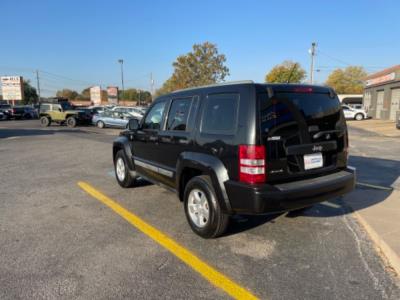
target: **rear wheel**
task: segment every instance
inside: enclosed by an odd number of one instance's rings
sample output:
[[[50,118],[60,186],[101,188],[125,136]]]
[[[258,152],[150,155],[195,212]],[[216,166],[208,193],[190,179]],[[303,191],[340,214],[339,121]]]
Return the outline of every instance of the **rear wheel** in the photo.
[[[50,126],[51,124],[51,119],[49,117],[45,116],[41,117],[40,120],[41,126],[46,127]]]
[[[66,121],[68,127],[72,128],[76,126],[77,122],[75,118],[76,117],[70,116],[72,117],[68,117]]]
[[[196,234],[204,238],[214,238],[223,234],[227,229],[229,222],[229,216],[222,212],[209,176],[196,176],[187,183],[184,194],[184,207],[186,216],[190,226]]]
[[[115,173],[118,184],[122,187],[127,188],[134,186],[137,177],[131,175],[127,162],[127,159],[125,154],[123,150],[119,150],[116,155],[114,161]]]
[[[96,124],[98,128],[102,128],[101,129],[105,127],[105,123],[102,121],[98,121]]]
[[[364,118],[363,114],[359,113],[355,115],[355,120],[360,121],[364,119]]]

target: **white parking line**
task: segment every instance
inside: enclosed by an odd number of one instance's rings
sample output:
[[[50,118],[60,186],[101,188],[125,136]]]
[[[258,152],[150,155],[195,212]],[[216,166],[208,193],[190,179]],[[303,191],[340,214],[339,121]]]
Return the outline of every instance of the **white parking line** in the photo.
[[[366,183],[357,182],[356,184],[360,186],[363,186],[372,188],[382,190],[393,190],[393,188],[392,187],[388,187],[376,185],[374,185]]]

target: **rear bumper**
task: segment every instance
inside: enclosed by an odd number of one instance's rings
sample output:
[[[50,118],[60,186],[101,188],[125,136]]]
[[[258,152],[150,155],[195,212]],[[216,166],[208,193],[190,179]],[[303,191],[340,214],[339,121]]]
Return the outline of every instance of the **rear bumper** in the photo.
[[[325,201],[331,198],[339,196],[354,190],[356,176],[355,169],[351,168],[346,168],[348,169],[327,175],[309,179],[274,185],[267,184],[255,185],[250,185],[235,181],[229,181],[225,182],[225,186],[232,209],[235,213],[254,214],[258,214],[287,211],[298,209],[312,205],[316,203]]]

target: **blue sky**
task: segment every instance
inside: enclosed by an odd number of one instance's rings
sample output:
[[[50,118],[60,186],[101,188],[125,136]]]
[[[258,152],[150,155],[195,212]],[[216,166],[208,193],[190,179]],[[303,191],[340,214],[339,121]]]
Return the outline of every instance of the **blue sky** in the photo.
[[[63,87],[79,90],[91,84],[120,85],[118,58],[124,58],[126,87],[149,89],[149,73],[153,73],[157,88],[173,73],[172,63],[177,56],[189,52],[193,44],[208,41],[217,44],[220,52],[225,54],[230,72],[229,80],[251,79],[257,81],[263,81],[265,74],[275,65],[287,59],[298,61],[308,72],[310,61],[308,50],[312,41],[316,41],[318,45],[318,54],[316,58],[316,68],[322,70],[315,75],[318,82],[323,82],[328,74],[336,67],[344,67],[348,64],[363,65],[370,73],[400,63],[400,23],[399,19],[400,1],[234,1],[217,0],[189,1],[178,0],[152,1],[62,1],[38,0],[34,1],[0,1],[0,10],[2,30],[0,52],[0,75],[21,75],[33,79],[33,69],[39,69],[50,73],[40,73],[42,89],[48,96]]]

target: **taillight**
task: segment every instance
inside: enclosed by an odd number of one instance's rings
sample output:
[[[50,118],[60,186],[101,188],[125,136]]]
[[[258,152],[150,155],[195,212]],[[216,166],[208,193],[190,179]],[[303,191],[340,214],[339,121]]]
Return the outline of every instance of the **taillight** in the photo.
[[[266,181],[266,175],[265,148],[264,146],[246,145],[239,145],[239,181],[252,184],[257,183],[261,183]]]

